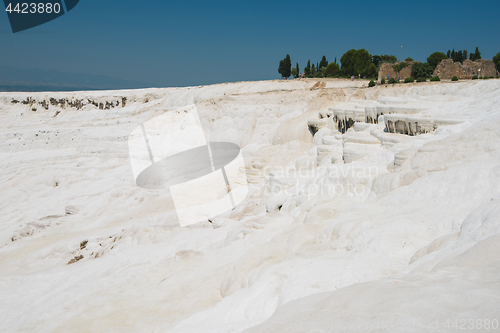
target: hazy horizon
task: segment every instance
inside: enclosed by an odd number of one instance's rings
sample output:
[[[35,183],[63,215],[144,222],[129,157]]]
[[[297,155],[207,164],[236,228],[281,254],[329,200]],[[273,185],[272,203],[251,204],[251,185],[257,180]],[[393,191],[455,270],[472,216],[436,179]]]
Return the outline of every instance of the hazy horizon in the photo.
[[[317,2],[313,5],[303,1],[280,1],[266,2],[258,1],[247,4],[224,1],[209,4],[202,2],[148,2],[116,1],[100,2],[90,0],[80,2],[74,10],[55,20],[29,30],[12,34],[6,13],[0,16],[0,37],[3,47],[0,57],[1,65],[20,69],[37,68],[43,71],[56,70],[62,73],[77,73],[100,76],[158,87],[171,87],[194,86],[226,82],[279,79],[278,68],[279,60],[289,53],[294,66],[298,61],[301,71],[309,59],[313,63],[319,62],[324,54],[330,62],[341,57],[347,50],[365,48],[371,54],[392,54],[400,58],[403,45],[403,58],[410,57],[423,63],[432,52],[452,49],[474,51],[478,46],[484,59],[491,59],[500,49],[495,33],[498,28],[497,14],[500,3],[488,0],[482,3],[481,9],[473,11],[467,1],[455,1],[452,6],[443,2],[402,3],[382,5],[367,1],[359,1],[355,9],[348,3]]]

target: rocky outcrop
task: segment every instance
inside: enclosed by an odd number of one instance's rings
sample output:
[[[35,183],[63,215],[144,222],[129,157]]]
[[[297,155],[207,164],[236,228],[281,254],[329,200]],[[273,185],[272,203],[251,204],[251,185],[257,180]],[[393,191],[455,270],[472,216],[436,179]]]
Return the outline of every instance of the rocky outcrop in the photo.
[[[102,110],[109,110],[120,106],[125,108],[127,100],[126,97],[118,98],[115,100],[101,102],[97,102],[91,99],[68,99],[64,98],[58,99],[54,98],[50,98],[47,100],[36,100],[30,97],[25,98],[27,99],[21,101],[14,99],[11,100],[11,104],[16,104],[20,103],[27,106],[32,107],[35,105],[40,105],[44,110],[49,110],[49,106],[58,107],[63,109],[68,108],[73,108],[79,110],[83,109],[87,105],[91,105]],[[36,108],[32,108],[32,111],[36,111]]]
[[[496,70],[494,62],[492,60],[482,59],[474,61],[468,60],[468,59],[463,62],[463,64],[459,62],[455,62],[451,59],[444,59],[438,65],[434,71],[433,75],[438,76],[443,80],[451,80],[453,76],[457,76],[458,79],[471,79],[473,75],[482,76],[495,76],[499,74]]]

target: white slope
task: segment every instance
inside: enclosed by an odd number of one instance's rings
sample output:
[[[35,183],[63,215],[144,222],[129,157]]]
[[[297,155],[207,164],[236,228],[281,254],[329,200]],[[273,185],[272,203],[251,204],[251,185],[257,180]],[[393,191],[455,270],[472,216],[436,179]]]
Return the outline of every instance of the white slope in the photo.
[[[236,82],[202,87],[97,92],[0,94],[0,167],[0,321],[5,332],[245,332],[329,332],[354,321],[363,327],[346,327],[355,332],[401,332],[404,323],[429,331],[424,325],[439,324],[438,331],[446,332],[446,320],[475,320],[498,322],[500,310],[500,92],[500,80],[364,88],[359,81],[326,80],[324,85],[314,80]],[[168,191],[142,189],[135,185],[128,156],[127,137],[134,128],[160,114],[195,103],[202,123],[212,141],[229,141],[242,147],[252,194],[235,210],[213,220],[183,228],[179,227]],[[337,132],[331,119],[320,121],[330,107],[343,103],[403,105],[417,108],[425,103],[426,107],[418,116],[461,120],[459,124],[438,127],[434,132],[413,137],[384,132],[385,124],[357,124],[344,135]],[[88,103],[80,109],[50,104],[47,110],[38,103],[53,98],[115,105],[107,111]],[[313,137],[307,123],[324,124]],[[33,105],[12,102],[36,99]],[[70,259],[84,258],[68,266]]]

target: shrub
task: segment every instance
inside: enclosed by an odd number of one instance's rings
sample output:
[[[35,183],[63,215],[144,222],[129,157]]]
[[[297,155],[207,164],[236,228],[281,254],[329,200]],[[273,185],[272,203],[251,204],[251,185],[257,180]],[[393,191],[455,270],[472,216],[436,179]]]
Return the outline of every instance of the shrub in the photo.
[[[473,77],[472,75],[472,80],[477,80],[478,78],[477,74],[476,76],[475,74]]]
[[[440,81],[440,80],[439,76],[434,76],[429,80],[432,81]]]
[[[410,77],[406,78],[405,77],[404,83],[411,83],[415,81],[414,78]]]
[[[452,81],[458,81],[458,77],[457,76],[453,76],[451,80]]]
[[[493,76],[488,77],[491,79],[495,77]]]
[[[389,84],[393,84],[397,81],[393,78],[390,78],[388,81]]]
[[[384,78],[381,79],[381,84],[385,84],[386,82]]]
[[[376,85],[376,83],[372,80],[371,80],[368,85],[370,87],[372,87]]]
[[[426,82],[426,78],[422,77],[419,77],[417,80],[417,82]]]

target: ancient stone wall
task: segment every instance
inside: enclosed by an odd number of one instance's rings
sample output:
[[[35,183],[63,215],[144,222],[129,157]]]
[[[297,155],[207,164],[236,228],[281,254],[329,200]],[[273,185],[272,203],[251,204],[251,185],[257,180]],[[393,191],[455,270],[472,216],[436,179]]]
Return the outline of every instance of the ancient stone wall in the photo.
[[[389,63],[385,63],[381,65],[378,76],[379,77],[378,81],[380,82],[383,77],[387,82],[388,78],[388,77],[398,79],[399,75],[393,69],[393,65],[396,65],[394,64]],[[410,65],[409,66],[401,70],[400,75],[402,81],[406,78],[411,77],[411,70],[414,62],[406,62]],[[395,63],[399,65],[399,62]]]
[[[436,76],[436,75],[440,77],[440,79],[449,80],[454,76],[457,76],[458,79],[471,79],[473,75],[484,76],[495,76],[498,74],[495,67],[494,62],[491,60],[482,59],[474,61],[474,62],[468,59],[463,62],[463,65],[459,62],[455,62],[451,59],[444,59],[438,65],[434,71],[433,75]]]

